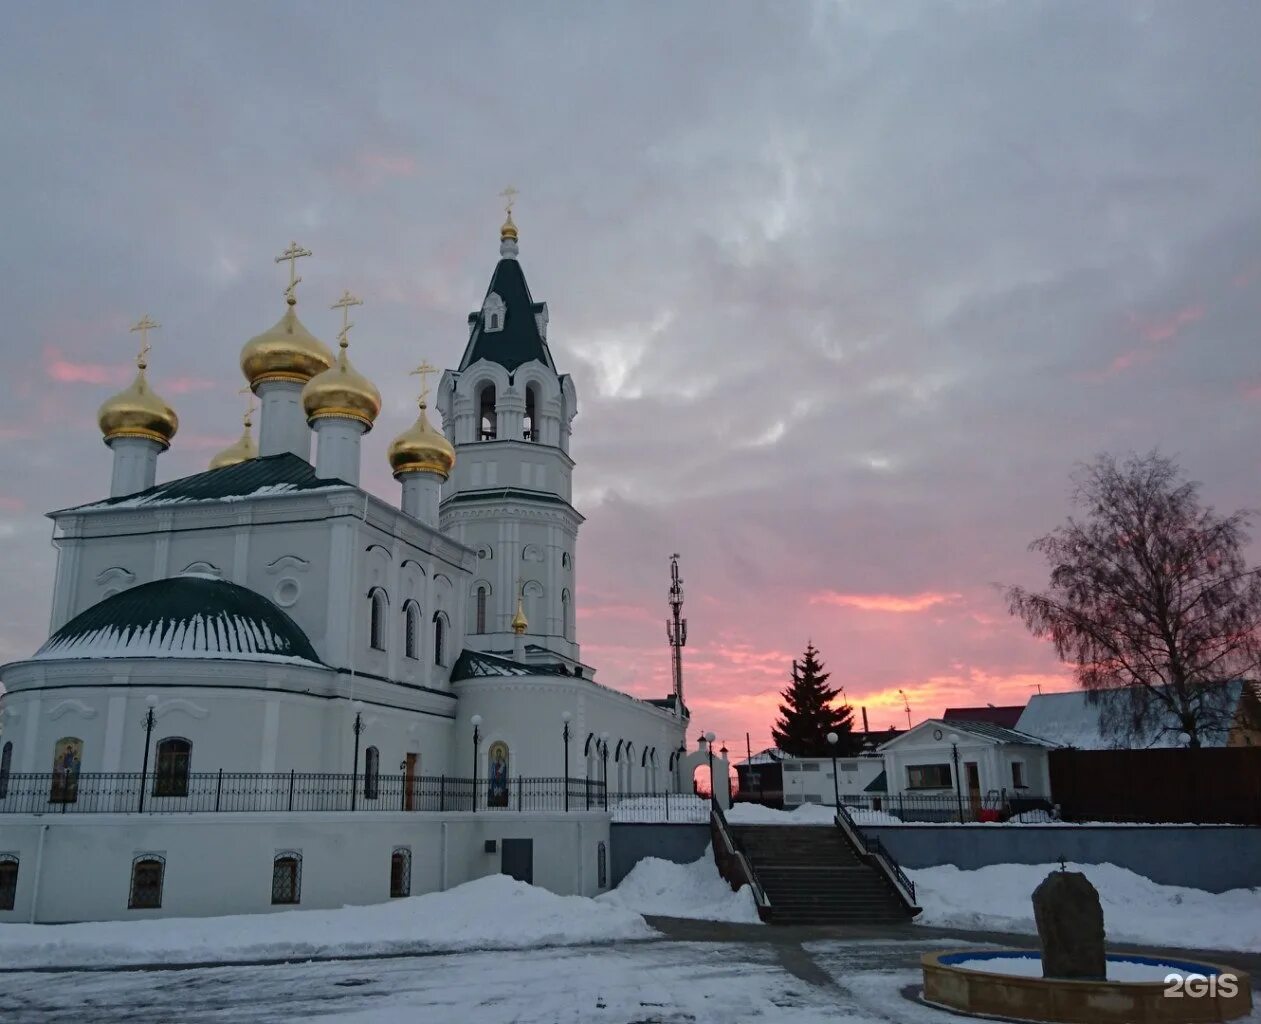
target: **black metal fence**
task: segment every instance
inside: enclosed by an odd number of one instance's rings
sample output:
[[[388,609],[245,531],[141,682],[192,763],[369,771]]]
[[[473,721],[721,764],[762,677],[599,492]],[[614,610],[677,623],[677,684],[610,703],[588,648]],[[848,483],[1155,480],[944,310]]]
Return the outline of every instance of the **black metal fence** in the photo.
[[[1049,798],[1024,791],[1017,793],[1001,790],[984,794],[904,793],[881,797],[867,797],[859,804],[844,803],[849,816],[858,825],[896,824],[909,822],[934,823],[1002,822],[1011,821],[1034,823],[1058,820],[1059,811]]]
[[[554,777],[513,777],[495,781],[448,776],[364,775],[296,772],[252,773],[218,771],[173,777],[138,773],[11,773],[0,777],[0,814],[128,813],[300,812],[325,811],[466,811],[559,812],[607,809],[605,786],[597,780]]]

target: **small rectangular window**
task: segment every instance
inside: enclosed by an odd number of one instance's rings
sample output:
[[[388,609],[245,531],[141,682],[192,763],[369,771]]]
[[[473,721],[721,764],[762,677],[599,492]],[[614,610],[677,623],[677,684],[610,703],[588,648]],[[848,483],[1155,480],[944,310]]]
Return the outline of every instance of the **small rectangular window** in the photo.
[[[153,855],[143,855],[134,859],[133,864],[130,893],[128,905],[129,909],[156,909],[161,908],[164,867],[164,858]]]
[[[931,765],[912,765],[907,767],[908,789],[949,789],[952,784],[951,768],[949,764],[933,764]]]
[[[13,910],[15,905],[19,864],[19,858],[13,854],[0,854],[0,910]]]
[[[1024,777],[1024,766],[1022,762],[1016,761],[1011,764],[1013,787],[1019,789],[1026,788]]]
[[[409,847],[397,847],[392,851],[390,877],[390,897],[395,898],[410,897],[411,863],[411,851]]]
[[[286,851],[276,855],[273,864],[272,895],[271,904],[300,904],[301,872],[301,853]]]
[[[804,763],[800,769],[804,772],[820,772],[820,766],[816,763]]]

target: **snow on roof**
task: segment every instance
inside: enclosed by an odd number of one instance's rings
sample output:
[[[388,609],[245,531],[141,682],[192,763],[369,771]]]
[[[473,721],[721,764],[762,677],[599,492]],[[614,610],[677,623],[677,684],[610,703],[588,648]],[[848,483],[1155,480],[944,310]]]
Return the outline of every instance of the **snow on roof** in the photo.
[[[1182,745],[1179,740],[1180,726],[1171,719],[1165,723],[1154,725],[1143,734],[1132,737],[1121,737],[1105,734],[1101,720],[1107,695],[1101,695],[1101,703],[1092,703],[1086,691],[1059,692],[1032,696],[1017,724],[1019,730],[1042,738],[1054,744],[1086,750],[1134,748],[1175,747]],[[1226,745],[1225,730],[1212,729],[1202,734],[1201,741],[1205,747],[1218,747]],[[1228,688],[1227,698],[1231,707],[1238,704],[1242,683],[1236,681],[1222,684]]]

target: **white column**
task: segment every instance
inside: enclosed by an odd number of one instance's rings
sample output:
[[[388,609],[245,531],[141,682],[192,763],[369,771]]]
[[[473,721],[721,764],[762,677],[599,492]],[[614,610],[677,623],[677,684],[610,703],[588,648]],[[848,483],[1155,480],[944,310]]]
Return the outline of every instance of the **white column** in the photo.
[[[323,479],[339,479],[356,486],[359,482],[360,470],[360,440],[366,429],[361,421],[347,417],[335,416],[324,416],[315,421],[314,430],[317,436],[316,475]]]
[[[410,472],[399,475],[402,486],[401,510],[433,529],[439,529],[439,504],[443,479],[439,474],[428,472]]]
[[[164,449],[163,445],[153,439],[136,437],[116,437],[109,443],[113,453],[113,469],[111,485],[111,497],[119,497],[137,493],[153,486],[156,478],[156,458]]]
[[[289,380],[266,380],[259,384],[256,391],[261,403],[259,445],[259,456],[264,457],[290,452],[309,462],[311,447],[311,434],[300,399],[304,382]]]

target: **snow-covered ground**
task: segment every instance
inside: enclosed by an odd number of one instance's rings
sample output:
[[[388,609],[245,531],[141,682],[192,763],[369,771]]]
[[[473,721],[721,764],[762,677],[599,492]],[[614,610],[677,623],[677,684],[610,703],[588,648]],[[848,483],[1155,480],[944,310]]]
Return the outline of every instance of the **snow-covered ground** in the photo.
[[[748,885],[734,893],[718,873],[711,846],[701,858],[690,864],[679,864],[652,857],[641,860],[614,890],[596,897],[597,901],[642,914],[722,921],[759,923],[754,897]]]
[[[1106,935],[1110,941],[1164,946],[1261,952],[1261,888],[1234,890],[1220,894],[1156,883],[1147,878],[1112,864],[1084,865],[1068,864],[1069,870],[1082,871],[1100,893]],[[907,871],[916,885],[917,900],[924,910],[915,922],[922,925],[1036,934],[1031,898],[1035,888],[1058,864],[1026,865],[1002,864],[967,872],[948,865]]]
[[[652,937],[657,934],[636,911],[578,896],[560,896],[502,875],[491,875],[446,891],[407,898],[373,906],[203,918],[177,918],[56,925],[0,924],[0,963],[3,967],[112,965],[146,963],[207,963],[297,957],[568,945]]]
[[[730,824],[763,825],[829,825],[834,822],[835,812],[832,807],[818,804],[804,804],[790,811],[777,809],[754,803],[737,803],[724,814]]]

